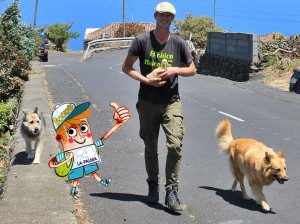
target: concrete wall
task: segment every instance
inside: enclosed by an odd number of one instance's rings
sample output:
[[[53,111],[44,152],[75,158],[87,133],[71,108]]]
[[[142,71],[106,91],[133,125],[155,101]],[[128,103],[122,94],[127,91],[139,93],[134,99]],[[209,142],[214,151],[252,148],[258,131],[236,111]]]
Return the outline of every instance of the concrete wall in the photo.
[[[258,37],[256,34],[238,33],[234,33],[212,32],[208,32],[206,53],[209,55],[219,56],[227,58],[235,59],[245,61],[252,63],[258,63]]]

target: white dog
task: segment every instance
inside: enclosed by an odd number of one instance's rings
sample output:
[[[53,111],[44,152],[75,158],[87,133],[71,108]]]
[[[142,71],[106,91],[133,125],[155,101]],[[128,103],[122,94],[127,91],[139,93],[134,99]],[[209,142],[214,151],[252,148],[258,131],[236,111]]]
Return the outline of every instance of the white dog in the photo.
[[[37,108],[36,106],[33,112],[27,112],[23,111],[23,117],[21,125],[21,134],[24,139],[26,143],[27,160],[28,159],[34,159],[32,164],[39,164],[40,162],[40,158],[42,147],[43,134],[43,130],[45,126],[45,120],[42,113],[39,113]],[[32,143],[35,142],[34,148],[32,148]]]

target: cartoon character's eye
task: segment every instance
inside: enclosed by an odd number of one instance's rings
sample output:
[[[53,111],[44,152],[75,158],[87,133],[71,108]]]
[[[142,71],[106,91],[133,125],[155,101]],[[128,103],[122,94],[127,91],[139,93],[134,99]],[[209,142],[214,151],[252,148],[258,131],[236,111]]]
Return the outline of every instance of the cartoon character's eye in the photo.
[[[77,134],[77,132],[75,128],[70,128],[70,130],[69,128],[67,132],[70,137],[75,137]]]
[[[84,133],[88,132],[88,125],[84,124],[80,126],[80,131]]]

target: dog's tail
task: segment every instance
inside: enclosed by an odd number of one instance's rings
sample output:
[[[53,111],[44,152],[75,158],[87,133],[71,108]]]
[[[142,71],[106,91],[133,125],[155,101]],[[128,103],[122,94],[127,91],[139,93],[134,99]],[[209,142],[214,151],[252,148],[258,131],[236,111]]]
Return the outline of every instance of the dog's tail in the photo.
[[[231,131],[231,122],[227,119],[223,120],[218,124],[218,125],[215,132],[218,140],[218,145],[221,150],[227,153],[231,152],[230,151],[230,147],[232,140],[233,142],[233,137]]]

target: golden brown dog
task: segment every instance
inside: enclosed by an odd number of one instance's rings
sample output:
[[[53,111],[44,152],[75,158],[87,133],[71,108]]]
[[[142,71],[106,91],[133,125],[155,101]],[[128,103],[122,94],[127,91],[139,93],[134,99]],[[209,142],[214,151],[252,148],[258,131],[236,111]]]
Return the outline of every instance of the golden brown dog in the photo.
[[[220,122],[216,129],[216,133],[218,140],[218,145],[221,150],[229,154],[232,171],[235,178],[232,187],[232,191],[236,190],[237,183],[239,182],[244,199],[249,200],[250,198],[246,192],[244,184],[244,176],[246,176],[253,193],[256,197],[257,202],[261,205],[264,211],[270,211],[270,208],[263,193],[263,187],[270,184],[275,180],[282,184],[289,179],[286,172],[285,155],[283,151],[276,153],[273,150],[262,143],[255,140],[247,138],[233,139],[231,131],[231,122],[227,119]]]

